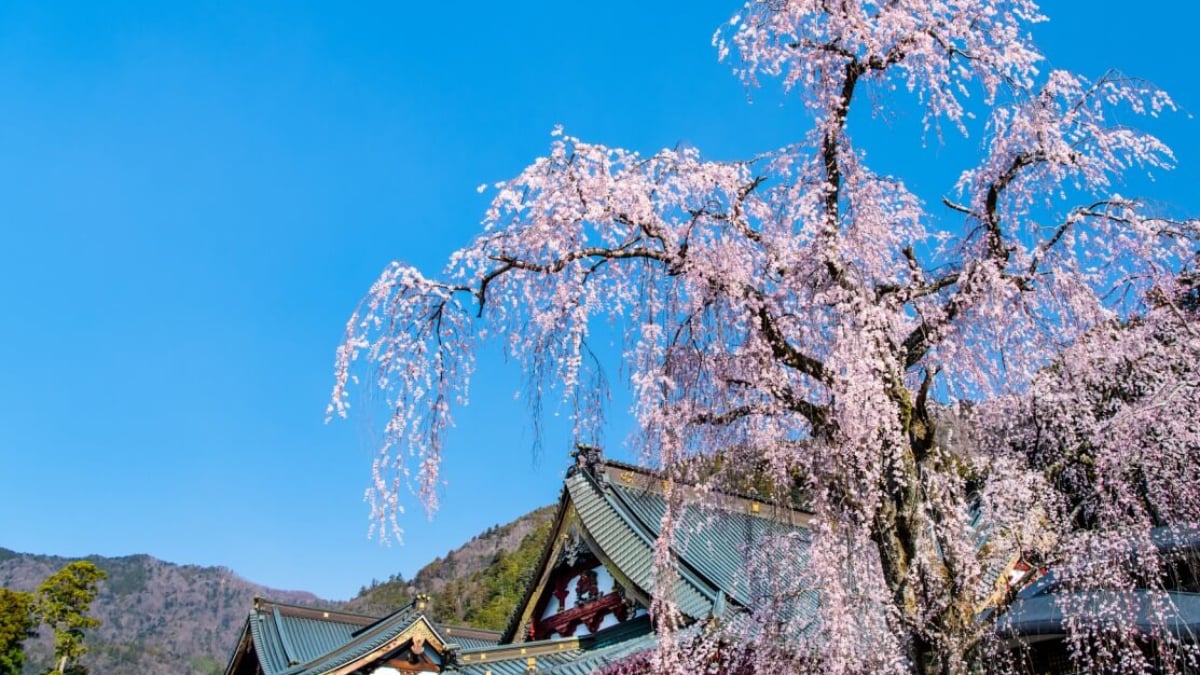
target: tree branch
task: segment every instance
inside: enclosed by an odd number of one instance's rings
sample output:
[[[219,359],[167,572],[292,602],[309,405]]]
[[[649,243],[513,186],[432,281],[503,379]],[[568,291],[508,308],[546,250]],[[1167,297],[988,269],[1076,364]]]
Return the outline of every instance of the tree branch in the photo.
[[[759,323],[759,327],[771,348],[775,358],[785,365],[828,385],[832,383],[832,379],[822,363],[818,360],[805,354],[793,347],[779,329],[775,321],[764,304],[759,306],[755,313]]]

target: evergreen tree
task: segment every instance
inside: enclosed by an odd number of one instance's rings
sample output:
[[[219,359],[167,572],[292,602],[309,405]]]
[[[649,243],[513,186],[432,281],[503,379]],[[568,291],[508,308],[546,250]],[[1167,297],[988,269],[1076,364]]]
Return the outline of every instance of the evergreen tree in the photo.
[[[78,663],[87,650],[83,643],[85,630],[97,627],[102,622],[86,615],[97,594],[99,583],[107,574],[88,561],[78,561],[69,564],[43,582],[37,590],[37,611],[43,622],[53,628],[55,635],[54,653],[56,666],[48,675],[85,675],[87,669]]]
[[[0,675],[20,675],[25,659],[23,643],[26,638],[37,636],[34,630],[37,624],[34,614],[34,600],[31,594],[0,588]]]

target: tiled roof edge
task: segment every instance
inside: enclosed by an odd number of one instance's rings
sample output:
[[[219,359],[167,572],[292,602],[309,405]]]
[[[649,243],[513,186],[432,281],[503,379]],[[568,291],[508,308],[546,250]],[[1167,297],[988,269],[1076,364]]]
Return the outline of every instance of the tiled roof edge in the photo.
[[[714,488],[706,491],[709,495],[717,498],[713,506],[726,510],[743,512],[767,519],[794,525],[806,525],[812,518],[812,513],[759,497],[736,492]],[[669,479],[661,472],[643,468],[622,462],[603,460],[597,473],[602,474],[609,480],[629,486],[645,489],[659,494],[663,492],[660,482]],[[677,486],[687,488],[696,488],[694,483],[674,481]]]
[[[248,642],[253,642],[253,637],[251,633],[250,619],[248,615],[237,642],[224,671],[224,675],[230,675],[236,663],[240,657],[244,658],[247,651],[246,646]]]
[[[638,536],[653,548],[657,536],[649,525],[643,522],[634,510],[626,503],[617,490],[602,484],[600,480],[592,476],[585,476],[590,483],[613,508],[622,519],[626,521]],[[710,601],[715,603],[719,595],[728,593],[718,585],[694,567],[672,544],[671,550],[677,570],[682,578],[693,586]]]
[[[292,645],[290,637],[283,623],[278,605],[272,607],[271,612],[271,617],[275,624],[276,628],[284,654],[287,666],[290,667],[299,664],[298,654]]]
[[[476,639],[500,641],[503,635],[502,631],[496,631],[440,622],[435,625],[447,636],[454,635]]]
[[[566,509],[569,502],[568,492],[564,481],[560,494],[558,507],[550,529],[551,536],[547,538],[534,570],[540,573],[548,562],[555,545],[554,533],[561,523],[566,514]],[[505,629],[501,633],[499,643],[512,643],[519,625],[521,616],[525,608],[531,600],[541,578],[532,577],[527,585],[520,602],[516,605]]]
[[[261,596],[255,596],[253,607],[254,611],[264,611],[264,606],[277,607],[282,615],[325,620],[339,621],[343,623],[355,623],[366,625],[377,622],[381,617],[338,610],[275,601]]]
[[[358,633],[356,637],[349,642],[298,667],[290,669],[286,673],[325,673],[344,666],[386,645],[418,622],[423,621],[442,644],[447,642],[435,624],[421,613],[403,622],[397,612],[392,614],[367,629]],[[365,647],[369,647],[360,652]]]
[[[526,658],[580,648],[581,639],[576,637],[568,637],[501,645],[489,648],[481,648],[459,651],[459,659],[465,663],[476,663],[501,661],[516,658]]]
[[[370,631],[377,626],[402,615],[406,616],[411,614],[416,604],[416,598],[397,609],[385,615],[374,620],[351,633],[351,637],[355,638]]]

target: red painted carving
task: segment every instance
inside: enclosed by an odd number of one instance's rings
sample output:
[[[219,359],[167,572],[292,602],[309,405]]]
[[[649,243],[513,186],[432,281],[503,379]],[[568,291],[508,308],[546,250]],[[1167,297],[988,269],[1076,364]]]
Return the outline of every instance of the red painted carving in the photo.
[[[552,607],[552,612],[557,614],[567,610],[566,603],[569,593],[569,585],[572,580],[591,571],[591,576],[595,575],[594,569],[600,566],[600,562],[588,553],[577,558],[574,565],[561,564],[555,569],[543,590],[541,598],[535,606],[532,620],[528,629],[528,640],[544,639],[550,633],[541,627],[542,620],[538,618],[545,614],[548,607]],[[578,582],[575,589],[578,598]]]
[[[576,601],[575,603],[577,607],[585,605],[599,598],[600,592],[598,585],[598,577],[594,569],[581,572],[578,578],[575,590],[576,594]]]
[[[581,623],[591,632],[598,630],[606,614],[614,613],[620,622],[626,620],[628,607],[619,593],[614,592],[602,596],[593,601],[583,605],[571,608],[538,622],[534,639],[546,639],[553,633],[563,636],[571,635]]]
[[[552,595],[558,602],[558,611],[562,611],[565,607],[566,599],[568,595],[568,590],[567,586],[569,579],[568,574],[561,574],[556,580],[555,586]]]
[[[561,563],[554,571],[544,587],[541,598],[534,607],[533,617],[526,632],[527,640],[545,640],[553,634],[564,636],[572,635],[579,625],[585,625],[590,632],[596,632],[607,615],[614,614],[619,621],[626,621],[634,605],[628,601],[618,584],[607,594],[599,586],[599,576],[596,571],[602,565],[589,552],[573,560],[574,564]],[[567,599],[574,581],[574,607],[567,607]],[[542,618],[548,607],[552,608],[550,617]]]

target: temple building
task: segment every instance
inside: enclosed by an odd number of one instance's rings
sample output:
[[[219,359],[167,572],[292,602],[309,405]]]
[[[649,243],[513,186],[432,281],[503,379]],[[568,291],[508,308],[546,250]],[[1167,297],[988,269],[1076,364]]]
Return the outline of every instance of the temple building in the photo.
[[[598,450],[581,447],[565,480],[551,530],[528,589],[502,633],[436,623],[427,618],[425,595],[382,618],[255,600],[224,675],[395,675],[399,673],[460,673],[468,675],[586,675],[654,650],[657,641],[649,613],[655,585],[669,583],[682,624],[701,628],[710,620],[740,621],[763,602],[785,602],[793,617],[817,616],[816,592],[779,588],[788,581],[789,569],[763,564],[764,552],[778,551],[779,541],[792,543],[784,559],[803,560],[807,555],[809,514],[738,495],[700,492],[689,486],[668,483],[650,470],[602,459]],[[1013,603],[996,623],[998,634],[1013,645],[1028,673],[1071,672],[1066,622],[1058,604],[1063,591],[1054,570],[1032,570],[1018,553],[993,571],[997,597],[1012,593]],[[1200,552],[1200,529],[1194,527],[1156,529],[1153,542],[1170,565],[1165,589],[1175,610],[1168,628],[1181,640],[1192,643],[1200,632],[1200,585],[1196,562]],[[655,547],[667,509],[669,491],[689,506],[676,512],[669,570],[655,573]],[[1137,608],[1136,627],[1150,634],[1154,594],[1148,591],[1123,592],[1123,600]],[[1103,592],[1090,600],[1105,602]]]
[[[376,673],[380,674],[439,672],[446,661],[448,644],[452,642],[464,649],[489,648],[497,644],[500,636],[498,632],[435,624],[424,616],[426,598],[418,596],[412,603],[385,617],[381,618],[274,602],[260,598],[255,601],[226,671],[226,675],[255,675],[337,673]]]
[[[655,582],[654,549],[667,505],[664,480],[640,467],[601,459],[599,452],[584,447],[565,480],[551,532],[531,584],[503,633],[433,623],[426,617],[424,596],[385,617],[377,618],[256,600],[224,675],[383,675],[452,672],[474,675],[585,675],[655,647],[655,636],[648,612]],[[808,514],[735,495],[709,495],[702,508],[686,508],[673,545],[674,565],[668,575],[684,622],[696,622],[751,607],[757,596],[770,591],[748,574],[750,556],[767,537],[790,536],[805,542]]]

